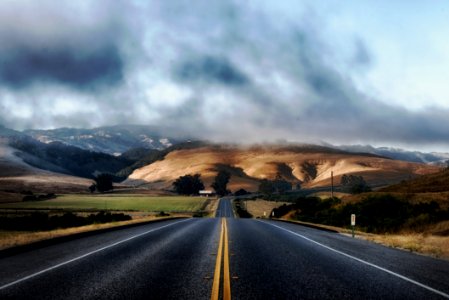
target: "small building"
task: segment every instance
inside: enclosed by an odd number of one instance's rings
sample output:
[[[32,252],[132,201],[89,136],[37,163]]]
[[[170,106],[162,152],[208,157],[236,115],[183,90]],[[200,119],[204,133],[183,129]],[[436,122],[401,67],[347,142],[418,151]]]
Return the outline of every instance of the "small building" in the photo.
[[[200,196],[209,197],[215,196],[215,192],[211,190],[200,190],[199,193]]]

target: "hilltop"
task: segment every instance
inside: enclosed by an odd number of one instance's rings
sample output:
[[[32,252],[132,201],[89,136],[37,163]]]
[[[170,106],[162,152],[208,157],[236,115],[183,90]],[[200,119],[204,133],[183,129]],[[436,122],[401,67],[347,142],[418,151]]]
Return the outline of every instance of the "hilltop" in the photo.
[[[440,169],[438,167],[421,164],[394,160],[376,155],[360,153],[350,153],[336,149],[311,145],[262,145],[245,147],[232,145],[219,145],[215,144],[187,149],[173,150],[160,159],[146,166],[136,169],[124,183],[128,184],[141,185],[158,189],[170,188],[173,181],[181,175],[197,173],[201,174],[206,186],[210,185],[218,171],[224,169],[232,174],[230,185],[231,190],[242,188],[256,192],[259,183],[263,178],[271,179],[280,176],[294,185],[299,184],[303,187],[321,187],[330,185],[331,172],[334,172],[334,181],[337,185],[344,174],[362,175],[371,186],[385,186],[414,176],[436,172]]]

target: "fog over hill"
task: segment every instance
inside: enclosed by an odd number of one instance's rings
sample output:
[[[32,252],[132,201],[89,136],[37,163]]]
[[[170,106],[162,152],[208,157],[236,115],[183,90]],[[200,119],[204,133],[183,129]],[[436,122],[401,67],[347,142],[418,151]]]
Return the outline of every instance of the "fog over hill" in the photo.
[[[445,153],[433,152],[428,153],[419,151],[414,151],[397,148],[387,147],[375,147],[368,145],[348,145],[336,146],[328,144],[324,144],[330,147],[354,153],[369,153],[391,158],[393,159],[414,162],[430,164],[441,166],[447,166],[449,162],[449,153]]]
[[[222,144],[203,141],[191,141],[177,137],[173,138],[156,127],[130,125],[88,129],[65,128],[50,130],[27,130],[22,132],[0,127],[0,134],[11,151],[9,156],[2,158],[6,160],[15,157],[24,163],[35,168],[68,175],[90,178],[100,173],[108,173],[114,175],[117,182],[127,179],[125,183],[160,189],[168,189],[177,177],[192,173],[201,173],[206,184],[210,184],[217,171],[224,169],[232,173],[231,188],[244,188],[255,191],[260,181],[265,178],[274,178],[280,175],[287,181],[307,187],[329,186],[331,171],[334,172],[336,183],[343,174],[363,175],[372,186],[384,186],[414,176],[438,171],[440,167],[432,165],[443,164],[447,154],[433,154],[386,148],[377,148],[369,146],[341,146],[302,144],[283,142],[268,144],[243,145],[235,144]]]
[[[162,150],[182,141],[183,140],[165,136],[161,133],[161,129],[153,126],[125,125],[117,125],[90,129],[68,128],[61,128],[50,130],[25,130],[24,133],[42,142],[49,143],[56,141],[88,150],[116,155],[120,154],[134,148],[142,148]]]
[[[134,149],[141,149],[164,150],[171,146],[191,140],[199,140],[199,138],[194,136],[181,135],[172,128],[142,125],[120,125],[101,127],[88,129],[86,128],[61,128],[46,130],[25,130],[22,132],[7,128],[0,125],[0,136],[29,136],[43,143],[61,142],[66,145],[72,146],[91,151],[105,153],[117,156],[118,155]],[[366,153],[373,154],[398,160],[446,166],[449,159],[449,153],[427,152],[409,150],[390,147],[376,147],[369,145],[342,145],[338,146],[323,142],[318,144],[325,147],[353,153]],[[290,143],[283,141],[272,144],[295,145],[299,143]]]

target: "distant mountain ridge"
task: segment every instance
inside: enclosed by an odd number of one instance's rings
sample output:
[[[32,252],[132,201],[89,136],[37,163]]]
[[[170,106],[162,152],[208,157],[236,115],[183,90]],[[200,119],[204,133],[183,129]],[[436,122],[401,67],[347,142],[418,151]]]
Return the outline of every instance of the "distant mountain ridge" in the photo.
[[[336,146],[328,144],[325,144],[326,146],[352,153],[366,153],[373,154],[397,160],[412,162],[423,163],[432,165],[443,166],[447,166],[449,161],[449,153],[443,153],[433,152],[429,153],[417,151],[411,151],[397,148],[383,147],[375,147],[368,145],[346,145]]]
[[[173,130],[163,130],[162,127],[143,125],[122,125],[108,126],[89,129],[69,128],[60,128],[48,130],[41,130],[33,129],[20,132],[0,125],[0,136],[29,136],[43,143],[49,144],[53,142],[60,142],[69,146],[74,146],[86,150],[104,153],[116,156],[134,150],[132,149],[153,150],[163,151],[173,146],[196,138],[193,137],[181,137],[169,134],[165,132],[173,132]],[[323,142],[318,145],[301,145],[301,147],[313,147],[311,148],[323,147],[356,154],[370,154],[397,160],[422,163],[439,166],[447,166],[449,161],[449,153],[440,153],[432,152],[430,153],[386,147],[375,147],[368,145],[345,145],[337,146]],[[298,144],[290,143],[286,143],[284,147],[294,147]]]
[[[78,147],[82,149],[114,155],[118,155],[134,148],[139,148],[163,150],[184,140],[165,136],[160,133],[158,128],[152,126],[138,125],[117,125],[88,129],[66,128],[61,128],[49,130],[25,130],[23,133],[30,136],[39,141],[44,143],[59,142],[69,145]]]

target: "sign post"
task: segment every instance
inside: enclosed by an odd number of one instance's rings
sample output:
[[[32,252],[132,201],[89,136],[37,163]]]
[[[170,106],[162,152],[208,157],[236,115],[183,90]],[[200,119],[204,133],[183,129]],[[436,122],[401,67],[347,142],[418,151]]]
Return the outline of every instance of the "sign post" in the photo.
[[[353,239],[355,235],[354,230],[356,222],[356,216],[355,214],[351,214],[351,218],[352,234]]]

